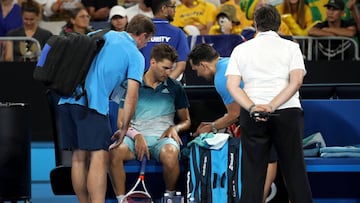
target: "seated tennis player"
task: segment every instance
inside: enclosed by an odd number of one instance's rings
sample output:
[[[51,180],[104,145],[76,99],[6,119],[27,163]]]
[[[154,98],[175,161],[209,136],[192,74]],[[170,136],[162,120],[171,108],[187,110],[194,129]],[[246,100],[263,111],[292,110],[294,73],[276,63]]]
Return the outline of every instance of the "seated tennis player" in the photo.
[[[110,146],[110,174],[114,190],[119,203],[126,193],[125,189],[126,173],[124,169],[124,161],[136,159],[141,160],[144,155],[149,159],[152,158],[162,163],[163,167],[163,176],[167,192],[173,196],[180,171],[179,160],[180,146],[182,142],[179,136],[179,132],[190,129],[189,103],[185,91],[179,82],[170,78],[169,76],[177,59],[177,54],[174,48],[167,44],[159,44],[153,47],[150,57],[150,68],[144,75],[142,83],[139,90],[139,96],[136,110],[127,134],[124,138],[116,137],[119,133],[115,133],[113,138],[118,141]],[[121,101],[119,108],[118,117],[118,126],[120,130],[124,105]],[[174,123],[175,114],[177,117],[177,124]]]

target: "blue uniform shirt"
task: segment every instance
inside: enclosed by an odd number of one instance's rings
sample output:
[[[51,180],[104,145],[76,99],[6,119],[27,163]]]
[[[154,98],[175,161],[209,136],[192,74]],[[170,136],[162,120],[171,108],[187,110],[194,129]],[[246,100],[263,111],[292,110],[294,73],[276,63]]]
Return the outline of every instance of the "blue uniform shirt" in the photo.
[[[189,46],[186,35],[185,34],[181,29],[174,26],[169,23],[169,21],[161,19],[152,19],[154,23],[156,28],[156,32],[151,39],[144,48],[140,49],[142,53],[145,58],[145,71],[147,71],[150,65],[150,56],[151,50],[156,44],[161,43],[167,43],[173,47],[174,47],[177,52],[178,56],[178,61],[186,61],[187,59],[187,55],[190,51]]]
[[[233,102],[234,102],[234,100],[231,96],[226,87],[227,78],[225,75],[225,74],[229,60],[229,57],[221,57],[216,65],[217,69],[216,73],[214,77],[214,82],[215,88],[218,93],[221,97],[223,101],[224,104],[227,105]],[[244,85],[242,81],[241,81],[240,86],[242,89]]]
[[[126,32],[121,32],[109,31],[104,35],[105,43],[98,55],[93,60],[85,81],[85,88],[87,92],[88,104],[89,108],[96,110],[99,114],[107,115],[109,110],[109,96],[115,88],[119,87],[121,83],[129,78],[141,82],[144,71],[144,58],[138,49],[135,40]],[[74,97],[62,98],[60,99],[59,104],[67,103],[74,104],[85,105],[85,99],[84,96],[76,101]]]

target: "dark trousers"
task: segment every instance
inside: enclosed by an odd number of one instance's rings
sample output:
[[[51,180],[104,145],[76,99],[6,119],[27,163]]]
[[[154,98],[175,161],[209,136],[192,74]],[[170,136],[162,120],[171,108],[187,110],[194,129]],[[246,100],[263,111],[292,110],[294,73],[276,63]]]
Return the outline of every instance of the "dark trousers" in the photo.
[[[242,166],[242,188],[241,203],[261,203],[263,198],[263,192],[268,161],[270,156],[270,150],[273,143],[278,155],[278,163],[283,174],[285,183],[291,203],[312,203],[313,201],[306,171],[303,153],[302,144],[304,125],[302,109],[296,108],[286,108],[275,112],[281,115],[269,118],[268,122],[256,122],[251,118],[246,110],[242,109],[240,114],[241,136],[243,149]]]

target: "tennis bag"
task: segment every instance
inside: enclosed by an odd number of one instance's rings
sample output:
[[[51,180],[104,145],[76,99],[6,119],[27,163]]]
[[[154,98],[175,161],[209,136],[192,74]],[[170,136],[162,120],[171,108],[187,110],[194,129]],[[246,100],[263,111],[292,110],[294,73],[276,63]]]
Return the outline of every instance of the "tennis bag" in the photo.
[[[103,35],[109,30],[102,30],[90,35],[85,35],[77,33],[68,33],[64,36],[54,35],[49,38],[42,51],[33,74],[34,79],[41,82],[47,88],[53,90],[61,96],[75,96],[78,98],[85,94],[84,84],[87,73],[94,58],[101,49],[105,42]],[[79,86],[80,84],[83,89],[80,93],[75,93],[75,89]]]
[[[219,149],[211,149],[204,145],[193,143],[190,146],[189,172],[188,177],[188,199],[193,199],[197,202],[206,203],[235,203],[240,202],[241,190],[241,156],[242,154],[240,138],[229,137],[223,146]]]

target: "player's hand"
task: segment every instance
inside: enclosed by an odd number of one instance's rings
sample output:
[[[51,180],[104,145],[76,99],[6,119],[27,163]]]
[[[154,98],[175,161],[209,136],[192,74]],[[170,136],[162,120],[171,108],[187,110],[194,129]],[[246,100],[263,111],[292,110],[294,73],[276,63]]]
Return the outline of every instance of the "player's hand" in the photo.
[[[135,153],[137,160],[141,161],[144,156],[145,155],[149,161],[150,158],[150,154],[149,151],[148,146],[143,136],[144,135],[139,134],[137,135],[136,135],[134,139],[135,145]]]
[[[183,143],[174,126],[170,126],[161,136],[159,139],[165,138],[166,137],[174,139],[179,145],[183,145]]]

